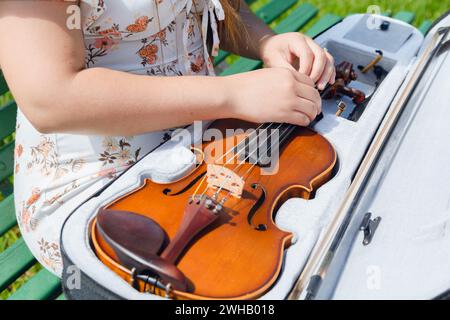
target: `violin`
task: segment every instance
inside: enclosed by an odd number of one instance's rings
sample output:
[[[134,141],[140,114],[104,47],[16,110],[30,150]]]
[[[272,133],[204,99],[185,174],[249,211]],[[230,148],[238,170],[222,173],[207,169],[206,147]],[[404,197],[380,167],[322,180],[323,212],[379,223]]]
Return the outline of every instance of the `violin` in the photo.
[[[102,262],[137,289],[144,292],[150,292],[175,299],[255,299],[265,293],[276,281],[281,269],[284,251],[291,245],[293,234],[278,227],[274,222],[274,216],[283,203],[294,197],[310,199],[318,188],[330,179],[336,160],[336,151],[324,137],[308,128],[274,123],[260,125],[238,120],[219,120],[212,123],[211,127],[224,133],[224,139],[202,142],[202,150],[198,150],[200,160],[195,169],[181,180],[166,184],[156,183],[148,179],[136,189],[110,203],[101,209],[91,227],[91,238],[95,252]],[[249,152],[248,144],[252,139],[270,136],[271,128],[279,131],[279,151],[276,166],[267,167],[259,157],[253,157]],[[223,155],[207,155],[201,151],[209,147],[218,150],[223,146],[230,146],[226,153],[235,152],[234,158],[240,161],[223,161]],[[236,134],[229,137],[225,136],[226,129],[245,129]],[[253,137],[246,135],[249,129],[255,129]]]

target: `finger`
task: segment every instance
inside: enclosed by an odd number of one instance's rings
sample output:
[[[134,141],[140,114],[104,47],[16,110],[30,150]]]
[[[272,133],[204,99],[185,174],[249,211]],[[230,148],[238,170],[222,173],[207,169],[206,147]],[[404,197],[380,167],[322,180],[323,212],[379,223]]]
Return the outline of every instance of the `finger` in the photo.
[[[297,71],[298,70],[294,70],[293,74],[297,82],[304,84],[311,87],[315,87],[315,83],[314,82],[310,77]]]
[[[307,127],[311,122],[310,118],[305,114],[301,112],[297,111],[293,111],[291,115],[289,117],[286,122],[290,123],[291,124],[300,126]]]
[[[331,84],[334,84],[336,81],[336,68],[337,67],[333,66],[333,73],[331,79],[333,80],[329,83]]]
[[[299,35],[296,41],[291,41],[290,46],[292,54],[299,58],[299,72],[309,76],[311,72],[312,67],[314,60],[314,55],[304,38]]]
[[[322,102],[320,95],[317,89],[314,88],[303,84],[298,84],[296,93],[299,98],[302,98],[310,101],[315,104],[318,115],[321,112]]]
[[[321,76],[324,71],[328,61],[327,56],[324,50],[310,38],[306,38],[308,39],[306,41],[314,55],[314,60],[310,76],[311,77],[313,81],[317,83]]]
[[[335,70],[334,66],[330,60],[328,60],[328,62],[322,75],[318,82],[317,86],[319,90],[323,90],[327,84],[328,83],[332,84],[334,81],[333,76],[333,72],[334,74]]]
[[[318,114],[317,105],[311,101],[306,99],[300,98],[298,102],[298,105],[295,109],[295,111],[303,113],[308,116],[308,117],[310,121],[314,120],[317,116]]]
[[[327,51],[327,56],[329,59],[330,63],[332,67],[333,72],[329,82],[330,84],[334,84],[335,83],[336,73],[335,60],[333,56]]]

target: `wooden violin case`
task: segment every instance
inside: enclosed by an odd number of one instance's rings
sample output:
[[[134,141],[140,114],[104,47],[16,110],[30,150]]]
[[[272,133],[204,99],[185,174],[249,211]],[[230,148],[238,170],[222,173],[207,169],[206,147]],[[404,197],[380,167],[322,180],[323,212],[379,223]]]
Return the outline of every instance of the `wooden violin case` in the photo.
[[[128,196],[160,179],[157,163],[159,158],[149,154],[114,181],[100,190],[74,210],[65,223],[62,233],[61,244],[64,262],[63,286],[66,297],[73,299],[206,299],[215,298],[246,299],[392,299],[403,298],[426,299],[448,297],[450,258],[450,213],[449,209],[450,153],[449,75],[450,71],[449,40],[444,28],[450,24],[450,18],[445,15],[424,39],[419,31],[404,23],[385,17],[379,17],[390,24],[388,32],[367,29],[367,15],[353,15],[315,39],[335,57],[337,64],[347,60],[354,64],[358,78],[349,86],[370,96],[370,101],[360,110],[351,109],[351,98],[341,98],[348,107],[340,111],[337,99],[325,100],[323,106],[324,119],[312,128],[326,139],[336,152],[336,160],[325,181],[311,195],[297,193],[274,210],[272,227],[280,230],[279,257],[272,270],[276,271],[268,284],[250,295],[242,294],[244,285],[261,276],[258,272],[258,261],[248,260],[249,269],[244,278],[236,278],[230,273],[223,277],[216,273],[208,279],[208,264],[199,260],[196,272],[206,274],[201,293],[165,290],[156,286],[147,291],[145,281],[133,279],[133,271],[117,262],[122,260],[111,251],[98,255],[102,248],[97,228],[97,216],[102,209],[120,210],[133,208],[125,202]],[[366,66],[376,58],[381,49],[384,57],[377,63],[385,72],[379,80],[373,72],[363,73],[356,66]],[[240,294],[225,296],[211,294],[226,286],[235,287]],[[177,230],[170,228],[170,221],[160,221],[162,228],[172,240]],[[214,242],[203,241],[203,250],[214,250]],[[172,181],[182,179],[179,170],[166,178]],[[267,257],[267,248],[250,257]],[[79,275],[80,286],[73,286],[73,275]],[[180,268],[192,277],[185,265],[181,259]],[[192,163],[185,168],[185,173],[192,173]],[[196,260],[185,252],[191,265]],[[170,148],[162,146],[162,152],[170,152]],[[190,144],[183,146],[190,151]]]

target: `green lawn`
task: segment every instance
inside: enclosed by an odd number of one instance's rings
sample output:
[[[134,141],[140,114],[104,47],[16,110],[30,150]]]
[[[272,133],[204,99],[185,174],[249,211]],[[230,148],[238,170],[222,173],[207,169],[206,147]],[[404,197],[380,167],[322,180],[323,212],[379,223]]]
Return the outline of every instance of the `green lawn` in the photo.
[[[310,0],[308,1],[298,1],[298,5],[307,2],[315,6],[319,9],[319,15],[311,22],[313,23],[322,16],[327,13],[333,13],[344,17],[352,13],[363,13],[367,12],[368,7],[372,5],[380,6],[381,12],[391,12],[395,13],[401,11],[410,11],[416,13],[416,20],[414,21],[414,25],[418,26],[427,19],[434,20],[444,13],[450,10],[450,0],[374,0]],[[258,0],[251,4],[251,6],[254,10],[271,1],[269,0]],[[280,2],[284,0],[276,0]],[[307,29],[308,25],[304,28]]]
[[[319,12],[301,31],[308,29],[322,17],[326,14],[330,13],[344,17],[351,14],[368,12],[369,6],[378,5],[381,13],[396,13],[402,11],[409,11],[415,13],[416,17],[413,24],[418,27],[426,20],[434,21],[443,14],[450,10],[450,0],[361,0],[299,0],[298,3],[282,15],[271,24],[272,27],[287,16],[290,12],[303,3],[310,3],[319,9]],[[251,8],[255,11],[272,0],[257,0],[251,3]],[[227,56],[226,62],[229,64],[233,63],[238,57],[234,55]],[[277,1],[284,1],[282,0],[274,0]]]

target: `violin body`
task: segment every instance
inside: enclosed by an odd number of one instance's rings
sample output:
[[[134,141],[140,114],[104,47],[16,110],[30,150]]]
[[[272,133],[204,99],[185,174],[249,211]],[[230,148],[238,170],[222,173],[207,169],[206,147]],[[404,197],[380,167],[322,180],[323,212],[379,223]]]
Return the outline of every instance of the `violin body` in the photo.
[[[278,168],[260,168],[252,169],[253,164],[249,163],[225,165],[232,170],[239,165],[241,172],[250,172],[245,178],[241,197],[229,197],[213,222],[208,225],[192,237],[180,255],[170,258],[190,283],[190,290],[171,290],[169,297],[176,299],[254,299],[264,294],[277,281],[283,261],[284,250],[291,245],[293,234],[277,227],[274,222],[274,216],[281,205],[289,199],[295,197],[309,199],[319,187],[330,179],[336,162],[336,153],[332,146],[325,138],[308,128],[297,127],[279,151]],[[206,156],[203,162],[198,164],[195,170],[181,180],[168,184],[157,184],[147,179],[142,186],[107,205],[105,209],[133,212],[155,220],[167,234],[169,244],[165,243],[166,249],[175,238],[179,240],[184,237],[176,234],[187,225],[183,220],[186,214],[186,204],[190,202],[195,190],[202,190],[208,163],[213,163],[216,159]],[[120,259],[99,231],[94,220],[91,236],[95,252],[106,265],[128,282],[133,283],[132,270],[121,265]],[[256,128],[255,124],[237,120],[217,120],[211,125],[224,133],[226,129],[241,128]],[[226,139],[230,139],[227,143],[223,141],[203,142],[203,150],[212,144],[223,145],[235,145],[245,137],[237,135]],[[155,287],[151,288],[140,279],[133,285],[141,291],[150,291],[164,296],[169,293]],[[205,197],[213,197],[218,188],[205,188]],[[171,256],[160,252],[161,257]],[[224,197],[227,192],[219,190]],[[277,170],[272,173],[263,170]]]

